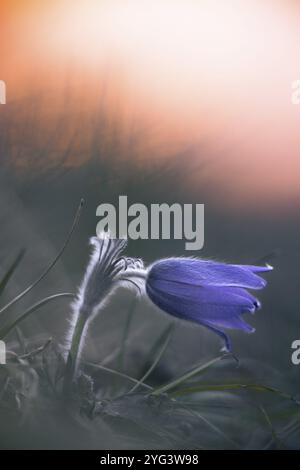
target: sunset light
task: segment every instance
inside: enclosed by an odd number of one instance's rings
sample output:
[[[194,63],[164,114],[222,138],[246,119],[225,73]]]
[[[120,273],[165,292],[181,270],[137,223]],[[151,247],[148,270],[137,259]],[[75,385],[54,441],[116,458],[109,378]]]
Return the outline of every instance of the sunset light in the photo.
[[[80,106],[81,113],[90,113],[99,101],[104,85],[106,100],[101,109],[114,114],[123,130],[122,119],[137,119],[148,131],[150,122],[161,135],[153,148],[152,158],[161,158],[167,148],[179,150],[191,145],[195,150],[193,158],[201,159],[203,144],[214,163],[214,182],[227,190],[232,203],[239,194],[251,202],[253,191],[253,184],[266,203],[300,199],[300,163],[298,152],[300,141],[300,109],[291,105],[291,84],[300,74],[295,65],[300,35],[298,24],[300,13],[294,2],[273,1],[209,0],[86,0],[41,2],[29,1],[27,6],[11,8],[7,24],[15,54],[3,65],[8,81],[20,96],[32,90],[40,94],[40,84],[43,77],[43,95],[52,93],[47,115],[63,95],[64,81],[70,82],[69,94],[73,109]],[[26,38],[22,43],[18,38],[22,31]],[[151,138],[145,130],[144,144]],[[197,175],[193,174],[191,179],[197,184]],[[13,73],[17,65],[19,74]]]

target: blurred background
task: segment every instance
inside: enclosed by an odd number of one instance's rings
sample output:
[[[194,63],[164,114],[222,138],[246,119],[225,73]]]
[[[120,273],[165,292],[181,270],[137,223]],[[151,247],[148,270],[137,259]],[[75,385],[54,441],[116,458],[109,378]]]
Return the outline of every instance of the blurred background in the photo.
[[[81,197],[86,201],[78,229],[59,264],[40,286],[7,314],[16,315],[26,306],[45,295],[75,290],[83,274],[89,251],[88,238],[96,233],[96,206],[103,202],[117,204],[119,195],[128,195],[128,203],[205,203],[205,247],[195,255],[237,263],[254,263],[267,257],[275,267],[265,291],[259,294],[264,306],[250,322],[258,329],[254,335],[232,332],[234,351],[242,359],[254,359],[283,375],[283,382],[294,394],[298,393],[299,371],[291,362],[291,342],[300,337],[299,285],[300,181],[300,107],[291,104],[291,81],[299,79],[300,7],[296,0],[49,0],[2,0],[0,8],[0,77],[7,85],[7,104],[0,107],[0,266],[3,274],[21,247],[26,248],[26,255],[7,292],[8,299],[32,282],[59,249],[70,226]],[[167,367],[163,377],[185,369],[200,359],[218,355],[219,339],[200,327],[178,325],[161,367]],[[124,293],[95,320],[86,355],[104,364],[118,347],[133,295]],[[140,304],[134,313],[127,353],[132,359],[124,366],[129,374],[137,376],[159,331],[169,320],[150,305]],[[68,302],[64,300],[45,308],[22,324],[24,337],[51,337],[63,342],[69,314]],[[149,241],[130,241],[128,253],[150,262],[160,257],[190,254],[184,252],[184,241]]]

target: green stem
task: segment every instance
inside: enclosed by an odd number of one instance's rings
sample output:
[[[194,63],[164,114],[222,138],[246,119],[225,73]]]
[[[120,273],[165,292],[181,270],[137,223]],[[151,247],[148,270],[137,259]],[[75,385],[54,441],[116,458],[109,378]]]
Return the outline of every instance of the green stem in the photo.
[[[72,336],[71,341],[70,349],[68,355],[66,369],[64,388],[65,392],[69,392],[77,372],[80,359],[80,354],[82,350],[83,341],[86,328],[87,328],[89,315],[85,308],[81,308],[79,312]]]

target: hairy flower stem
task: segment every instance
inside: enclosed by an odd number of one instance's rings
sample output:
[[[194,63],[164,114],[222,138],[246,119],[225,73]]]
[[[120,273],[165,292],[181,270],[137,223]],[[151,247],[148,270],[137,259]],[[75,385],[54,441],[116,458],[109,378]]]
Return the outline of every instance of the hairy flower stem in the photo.
[[[125,239],[116,239],[110,238],[106,233],[101,237],[93,237],[91,240],[92,250],[89,262],[83,279],[78,291],[76,299],[72,306],[73,321],[69,339],[70,343],[67,360],[64,380],[63,391],[66,397],[72,396],[72,389],[79,373],[80,359],[84,344],[85,334],[90,322],[101,309],[101,306],[118,286],[125,280],[139,290],[141,289],[134,279],[134,273],[138,273],[143,270],[143,264],[142,260],[131,258],[127,258],[121,255],[126,246],[127,242]]]
[[[83,344],[86,330],[88,325],[89,313],[86,309],[82,306],[78,314],[71,338],[71,343],[67,359],[65,379],[64,387],[64,391],[69,394],[72,384],[76,376],[80,359],[81,352],[83,348]]]

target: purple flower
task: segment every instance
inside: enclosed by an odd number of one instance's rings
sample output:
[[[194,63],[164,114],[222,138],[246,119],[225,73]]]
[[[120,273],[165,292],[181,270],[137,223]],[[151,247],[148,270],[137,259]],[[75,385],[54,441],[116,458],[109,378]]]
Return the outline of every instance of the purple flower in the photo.
[[[245,289],[263,289],[266,285],[266,281],[256,274],[273,270],[271,266],[234,265],[207,260],[188,258],[170,258],[156,262],[150,267],[146,280],[146,292],[153,303],[166,312],[176,317],[203,325],[222,337],[225,343],[225,349],[230,352],[231,348],[230,340],[223,329],[239,329],[249,333],[254,333],[255,329],[245,322],[242,316],[245,313],[254,313],[260,306],[260,302]]]

